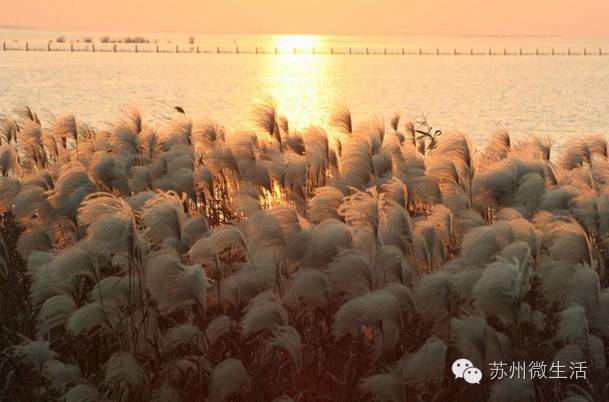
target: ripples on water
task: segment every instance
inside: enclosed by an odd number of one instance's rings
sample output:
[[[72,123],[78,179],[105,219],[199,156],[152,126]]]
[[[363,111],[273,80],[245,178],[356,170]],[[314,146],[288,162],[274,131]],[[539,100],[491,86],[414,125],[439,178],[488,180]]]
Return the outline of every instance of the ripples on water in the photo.
[[[101,127],[114,118],[122,106],[136,103],[149,118],[172,112],[163,102],[184,107],[189,114],[214,118],[232,130],[249,128],[252,106],[268,95],[273,96],[294,127],[303,127],[310,124],[326,124],[328,116],[337,104],[350,105],[356,121],[377,114],[388,118],[397,111],[413,119],[424,113],[431,125],[442,130],[457,129],[469,133],[478,143],[483,142],[486,134],[498,127],[506,127],[516,137],[532,133],[549,135],[558,146],[570,135],[593,131],[606,132],[609,125],[609,56],[536,57],[530,56],[369,56],[285,54],[279,55],[86,53],[0,52],[0,113],[9,113],[15,106],[27,104],[42,112],[73,113],[80,119]],[[313,46],[320,39],[300,38],[299,43],[275,39],[281,45]],[[488,39],[484,42],[472,42],[481,48],[502,48],[501,39]],[[550,45],[560,47],[560,40]],[[464,47],[465,39],[461,38],[459,44]],[[430,48],[438,44],[428,42]]]

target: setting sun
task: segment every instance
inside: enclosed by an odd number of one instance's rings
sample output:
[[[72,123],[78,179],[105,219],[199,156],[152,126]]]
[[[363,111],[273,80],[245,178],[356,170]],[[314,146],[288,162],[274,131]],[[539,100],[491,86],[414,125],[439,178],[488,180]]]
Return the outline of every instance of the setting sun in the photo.
[[[319,46],[322,42],[323,38],[317,35],[273,35],[272,38],[272,42],[274,46],[283,51],[292,51],[295,49],[302,52],[311,52],[314,48]]]

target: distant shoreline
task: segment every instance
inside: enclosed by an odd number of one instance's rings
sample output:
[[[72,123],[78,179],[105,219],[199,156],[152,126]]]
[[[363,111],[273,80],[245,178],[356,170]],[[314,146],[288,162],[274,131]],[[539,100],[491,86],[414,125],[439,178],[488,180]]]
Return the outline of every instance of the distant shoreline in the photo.
[[[24,30],[39,30],[39,28],[38,27],[28,26],[18,26],[4,25],[0,25],[0,29],[5,29]]]

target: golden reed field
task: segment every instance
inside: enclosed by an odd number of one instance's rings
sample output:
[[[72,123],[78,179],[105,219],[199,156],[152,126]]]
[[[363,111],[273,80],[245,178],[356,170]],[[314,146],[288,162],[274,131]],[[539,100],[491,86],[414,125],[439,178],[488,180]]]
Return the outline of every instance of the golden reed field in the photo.
[[[432,131],[428,126],[394,119],[353,121],[348,108],[337,108],[327,128],[312,127],[296,132],[271,101],[261,104],[253,114],[255,130],[228,133],[221,124],[176,113],[178,118],[149,121],[135,108],[128,109],[105,129],[93,129],[69,115],[42,122],[31,108],[20,109],[0,122],[0,399],[8,401],[202,401],[215,402],[410,401],[577,402],[609,400],[609,275],[609,145],[603,135],[573,135],[559,154],[545,138],[531,135],[515,142],[505,130],[489,134],[486,145],[476,149],[465,133]],[[478,385],[455,378],[453,360],[467,358],[483,375]],[[533,376],[528,368],[534,361],[548,365],[544,375]],[[518,377],[510,368],[520,361],[528,366]],[[507,375],[499,377],[496,366],[504,362]],[[563,367],[554,379],[549,368]]]

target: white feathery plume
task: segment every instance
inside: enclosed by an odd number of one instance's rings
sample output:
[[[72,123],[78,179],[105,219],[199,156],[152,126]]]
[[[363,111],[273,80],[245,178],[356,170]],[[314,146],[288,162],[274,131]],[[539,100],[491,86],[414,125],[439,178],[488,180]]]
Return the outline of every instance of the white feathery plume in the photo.
[[[302,340],[300,335],[294,327],[290,326],[280,326],[273,331],[273,335],[269,342],[269,346],[280,347],[286,350],[290,355],[296,367],[297,371],[300,371],[302,364]]]
[[[567,290],[567,302],[575,303],[585,308],[587,315],[598,309],[599,305],[600,284],[597,272],[585,265],[580,265],[575,267],[575,271],[567,278],[563,278],[563,280],[568,279]]]
[[[116,325],[119,320],[119,312],[115,307],[103,306],[96,302],[83,305],[72,314],[67,323],[67,328],[70,334],[76,336],[85,333],[90,335],[102,332],[106,334],[112,333],[112,328]]]
[[[12,200],[13,208],[13,212],[16,220],[25,225],[38,216],[42,219],[49,218],[52,214],[52,208],[47,198],[46,189],[37,183],[28,183],[22,182],[22,186],[19,192]]]
[[[557,335],[557,338],[565,343],[574,343],[572,342],[583,344],[587,343],[588,334],[589,332],[585,309],[581,306],[576,304],[572,304],[559,313],[559,323]]]
[[[184,243],[184,247],[188,249],[198,240],[203,236],[206,235],[209,230],[208,221],[203,217],[198,215],[186,218],[183,223],[182,230],[182,239]]]
[[[250,385],[250,380],[246,369],[241,361],[233,358],[229,358],[217,365],[212,372],[209,387],[209,393],[208,397],[211,402],[223,402],[233,395],[246,392]]]
[[[570,277],[575,271],[575,266],[566,261],[556,261],[546,256],[542,256],[537,263],[537,274],[541,280],[542,290],[544,298],[550,303],[553,304],[564,305],[567,298],[568,289],[565,285],[565,279]]]
[[[403,386],[400,380],[396,375],[387,373],[388,374],[377,374],[364,378],[358,387],[362,391],[367,394],[372,394],[374,402],[402,402],[405,398],[403,391]]]
[[[22,186],[21,181],[10,177],[0,176],[0,212],[5,213],[13,208],[13,200],[21,190]]]
[[[599,297],[599,305],[597,310],[593,311],[590,315],[589,322],[591,330],[605,338],[609,336],[609,289],[606,288],[600,292]]]
[[[409,262],[401,249],[390,245],[385,245],[378,249],[375,258],[376,267],[374,271],[375,278],[374,278],[377,288],[385,284],[398,283],[404,284],[410,286],[414,283],[415,273]]]
[[[578,362],[585,361],[585,356],[581,346],[574,344],[567,344],[557,351],[553,357],[551,362],[560,362],[565,369],[564,371],[567,376],[571,376],[573,371],[570,366],[570,362]]]
[[[442,240],[439,228],[432,222],[425,220],[420,220],[415,224],[414,231],[414,245],[418,259],[421,261],[420,266],[422,266],[425,271],[430,272],[434,270],[445,262],[447,254],[446,245]]]
[[[214,269],[217,269],[217,261],[216,247],[212,238],[210,237],[201,237],[190,247],[189,254],[190,260],[203,266],[214,267]]]
[[[145,263],[146,277],[146,285],[152,297],[158,304],[160,311],[164,314],[168,314],[176,310],[195,304],[200,305],[204,310],[206,307],[206,300],[207,288],[211,285],[205,272],[199,265],[185,265],[181,263],[179,256],[165,248],[150,255]]]
[[[370,143],[362,136],[352,136],[344,143],[342,157],[340,160],[340,172],[343,179],[348,186],[362,190],[370,185],[372,179],[375,175],[372,155]]]
[[[159,193],[153,198],[146,202],[142,211],[142,216],[148,229],[148,233],[153,243],[158,244],[165,244],[176,248],[177,250],[181,250],[182,244],[182,229],[186,219],[186,215],[182,204],[182,200],[172,191],[167,193]]]
[[[36,366],[40,371],[44,364],[55,359],[57,353],[51,350],[48,341],[39,340],[33,341],[27,341],[22,344],[14,347],[13,354],[21,359],[26,363]]]
[[[73,387],[62,397],[65,402],[104,402],[105,400],[101,395],[98,390],[91,385],[87,384],[80,384]]]
[[[413,294],[415,302],[416,311],[420,314],[422,318],[428,321],[440,321],[445,318],[454,303],[457,296],[456,289],[456,275],[447,271],[436,271],[430,274],[425,275],[419,280],[415,286]]]
[[[245,314],[240,323],[242,335],[248,337],[260,331],[266,331],[273,332],[276,328],[287,325],[288,321],[288,315],[287,311],[281,303],[280,299],[274,294],[265,291],[251,300],[245,310]]]
[[[520,304],[522,297],[523,273],[516,262],[510,262],[498,261],[488,265],[484,270],[480,278],[473,289],[473,294],[475,301],[475,305],[488,316],[492,316],[496,315],[512,323],[517,324],[519,320]]]
[[[182,323],[174,326],[170,328],[163,334],[162,343],[165,352],[169,353],[173,353],[181,348],[186,347],[192,348],[199,351],[203,350],[203,334],[199,328],[190,323]]]
[[[335,187],[327,186],[315,188],[315,195],[309,200],[308,207],[308,215],[311,221],[318,223],[320,223],[328,219],[340,219],[338,212],[339,207],[342,203],[345,195]]]
[[[262,255],[262,253],[252,257],[253,259],[249,261],[236,272],[221,281],[221,297],[223,301],[230,303],[235,306],[240,306],[242,302],[247,302],[252,298],[264,291],[272,288],[276,285],[277,262],[273,254]]]
[[[336,313],[332,327],[332,333],[337,338],[341,338],[349,332],[354,330],[358,331],[364,326],[370,326],[379,330],[383,337],[383,350],[389,350],[393,348],[397,340],[393,336],[392,331],[396,329],[400,329],[402,325],[400,302],[394,294],[386,290],[379,290],[352,299],[341,305]]]
[[[88,175],[85,169],[79,164],[73,163],[62,166],[58,178],[53,189],[49,191],[48,201],[58,215],[66,216],[75,219],[79,208],[81,204],[89,194],[96,192],[97,188]]]
[[[228,316],[224,315],[219,315],[210,322],[208,324],[205,329],[205,333],[204,333],[207,346],[211,347],[222,337],[227,334],[231,333],[236,327],[235,322],[231,320]]]
[[[445,372],[446,356],[448,347],[442,340],[432,335],[415,353],[406,354],[397,362],[397,371],[404,380],[409,384],[422,388],[440,382]]]
[[[490,226],[484,226],[475,228],[469,231],[464,238],[461,247],[463,257],[469,264],[477,266],[482,266],[491,261],[492,257],[514,240],[514,235],[512,230],[508,223],[502,222],[498,222]]]
[[[76,305],[73,299],[68,295],[57,295],[49,298],[43,303],[37,318],[37,336],[42,337],[46,335],[55,328],[63,327],[67,323],[69,318],[76,309]]]
[[[328,219],[310,229],[310,239],[307,244],[303,259],[303,266],[313,268],[322,269],[329,264],[332,259],[338,255],[341,250],[351,248],[353,244],[352,236],[348,226],[343,222],[333,219]]]
[[[566,261],[573,264],[586,263],[592,267],[591,245],[589,237],[580,225],[572,219],[567,219],[553,216],[550,212],[540,212],[535,217],[533,222],[536,227],[540,229],[543,234],[543,244],[548,250],[551,257],[558,261]]]
[[[292,306],[299,304],[315,306],[324,306],[328,304],[330,299],[330,285],[329,280],[326,274],[319,270],[306,268],[297,271],[290,277],[290,284],[284,298],[287,305]]]
[[[100,280],[89,293],[89,300],[103,305],[104,306],[114,308],[120,308],[126,306],[136,295],[131,290],[137,286],[138,278],[126,276],[107,276]]]
[[[374,288],[373,277],[373,269],[367,257],[353,250],[343,250],[334,258],[325,271],[331,281],[334,290],[339,293],[343,293],[349,298],[362,295],[368,292]]]
[[[22,172],[21,166],[19,162],[19,155],[17,149],[11,144],[2,144],[0,147],[0,176],[4,177],[13,176],[20,176]]]
[[[400,283],[389,283],[382,289],[392,294],[393,294],[398,301],[401,311],[406,312],[410,311],[414,311],[414,301],[412,293],[410,288]]]
[[[605,351],[605,345],[602,339],[594,335],[590,334],[588,338],[588,355],[591,361],[591,365],[590,369],[594,372],[599,372],[597,373],[605,372],[607,363],[604,351]]]
[[[131,385],[143,385],[146,381],[146,375],[143,369],[132,354],[126,351],[119,351],[112,354],[105,365],[105,381],[109,383],[125,383]]]
[[[53,389],[62,394],[65,392],[70,385],[76,385],[82,381],[82,376],[78,366],[71,364],[65,364],[57,360],[50,360],[44,364],[42,372],[43,376],[48,380]]]
[[[378,233],[378,237],[381,244],[388,246],[394,246],[401,250],[406,255],[411,255],[415,236],[409,214],[404,208],[392,202],[384,206],[383,217],[380,221]]]
[[[483,170],[487,167],[507,157],[511,150],[511,139],[507,130],[503,128],[497,130],[491,134],[484,150],[480,156],[480,160],[479,161],[481,170]]]
[[[454,339],[453,341],[461,355],[465,356],[474,363],[474,367],[485,367],[487,351],[487,331],[488,325],[486,319],[480,316],[468,316],[461,318],[452,318],[450,323],[451,327],[451,334]]]

